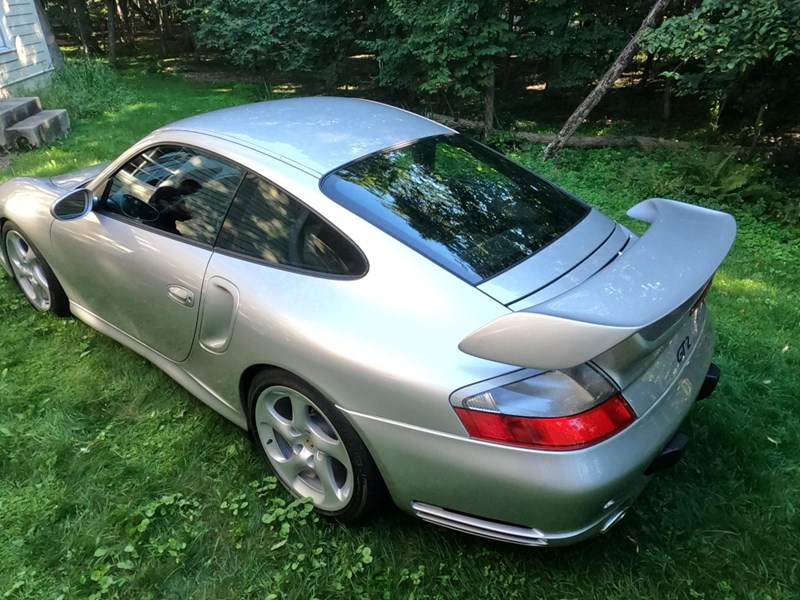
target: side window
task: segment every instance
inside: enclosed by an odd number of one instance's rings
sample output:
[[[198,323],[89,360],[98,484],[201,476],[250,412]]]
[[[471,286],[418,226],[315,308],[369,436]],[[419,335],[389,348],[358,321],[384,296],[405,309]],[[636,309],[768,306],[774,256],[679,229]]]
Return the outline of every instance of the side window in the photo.
[[[211,245],[215,240],[228,207],[244,176],[242,170],[220,159],[186,147],[166,145],[149,149],[130,160],[112,177],[101,206],[102,211],[121,215],[148,226],[195,241]]]
[[[366,264],[361,254],[354,245],[337,230],[303,205],[281,190],[260,177],[248,174],[241,186],[225,222],[218,243],[218,247],[271,263],[299,268],[322,273],[340,275],[362,275],[366,270]]]

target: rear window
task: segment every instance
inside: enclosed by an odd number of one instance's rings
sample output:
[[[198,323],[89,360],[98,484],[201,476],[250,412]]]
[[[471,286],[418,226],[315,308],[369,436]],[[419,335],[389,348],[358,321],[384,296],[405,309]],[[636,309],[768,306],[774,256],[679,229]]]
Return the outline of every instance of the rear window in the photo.
[[[562,235],[580,221],[590,210],[588,206],[527,170],[487,148],[457,134],[423,139],[406,146],[371,155],[330,174],[322,181],[322,191],[329,197],[462,278],[474,284],[490,278],[533,254]]]

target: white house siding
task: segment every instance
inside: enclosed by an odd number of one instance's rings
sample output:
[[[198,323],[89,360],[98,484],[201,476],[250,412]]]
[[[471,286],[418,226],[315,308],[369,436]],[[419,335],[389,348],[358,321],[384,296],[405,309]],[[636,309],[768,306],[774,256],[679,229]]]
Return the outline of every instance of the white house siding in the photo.
[[[0,97],[9,95],[9,86],[19,84],[25,87],[53,69],[52,63],[33,0],[0,0],[2,4],[2,38],[0,43],[6,47],[0,47]]]

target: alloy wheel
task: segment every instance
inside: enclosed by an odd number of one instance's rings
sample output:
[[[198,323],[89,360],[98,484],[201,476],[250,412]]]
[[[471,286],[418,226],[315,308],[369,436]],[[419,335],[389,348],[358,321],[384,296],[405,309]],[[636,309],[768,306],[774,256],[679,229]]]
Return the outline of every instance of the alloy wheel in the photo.
[[[41,261],[24,237],[14,230],[9,230],[5,238],[5,246],[7,255],[11,268],[20,287],[32,305],[39,310],[46,311],[50,309],[51,303],[51,297],[50,288]]]
[[[289,387],[275,385],[267,388],[257,396],[255,411],[256,428],[260,441],[275,472],[288,488],[300,497],[310,497],[315,507],[323,511],[332,512],[343,510],[353,497],[354,479],[352,463],[343,442],[336,430],[320,409],[307,396]]]

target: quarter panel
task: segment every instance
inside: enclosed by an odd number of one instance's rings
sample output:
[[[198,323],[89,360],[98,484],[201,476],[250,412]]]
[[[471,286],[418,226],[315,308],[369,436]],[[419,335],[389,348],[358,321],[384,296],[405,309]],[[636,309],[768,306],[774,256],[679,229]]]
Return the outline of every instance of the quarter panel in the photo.
[[[359,279],[326,278],[215,253],[209,265],[207,278],[221,277],[236,284],[241,296],[231,344],[224,354],[214,354],[196,343],[186,368],[204,379],[218,395],[228,398],[238,397],[239,376],[252,364],[273,364],[294,373],[311,383],[338,406],[454,433],[464,432],[449,403],[449,394],[459,387],[506,372],[509,367],[467,355],[456,348],[459,340],[476,325],[507,309],[401,244],[383,244],[382,233],[376,230],[373,238],[360,237],[361,247],[371,259],[369,274]]]
[[[549,452],[490,443],[352,412],[347,414],[367,439],[380,441],[371,450],[396,503],[405,511],[411,512],[411,503],[417,501],[502,522],[540,529],[547,535],[580,531],[601,521],[634,499],[648,479],[643,473],[673,435],[690,410],[702,384],[711,359],[711,345],[697,346],[672,384],[663,390],[650,409],[630,426],[610,439],[586,449],[564,452]],[[635,394],[651,392],[645,379],[630,392]]]

